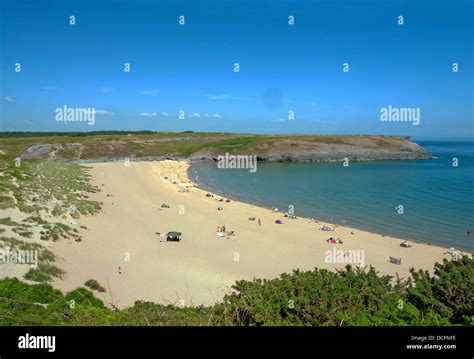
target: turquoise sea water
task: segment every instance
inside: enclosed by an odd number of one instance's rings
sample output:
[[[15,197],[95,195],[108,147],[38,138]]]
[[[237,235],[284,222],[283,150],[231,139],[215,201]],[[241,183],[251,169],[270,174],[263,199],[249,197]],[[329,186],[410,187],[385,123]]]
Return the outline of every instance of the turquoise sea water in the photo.
[[[289,163],[259,163],[256,173],[251,173],[247,170],[229,169],[218,169],[215,163],[196,163],[190,168],[190,176],[199,183],[200,187],[246,202],[286,211],[289,205],[293,205],[297,216],[310,217],[388,235],[474,251],[474,141],[416,141],[438,158],[434,160],[360,162],[350,163],[349,167],[343,167],[342,163],[303,164]],[[453,158],[458,158],[458,167],[453,167]],[[398,214],[398,205],[403,205],[403,214]]]

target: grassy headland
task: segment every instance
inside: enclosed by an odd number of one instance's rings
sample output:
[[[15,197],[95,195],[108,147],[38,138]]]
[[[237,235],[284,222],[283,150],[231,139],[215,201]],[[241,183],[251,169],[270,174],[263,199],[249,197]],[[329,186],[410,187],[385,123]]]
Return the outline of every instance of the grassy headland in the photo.
[[[214,159],[219,155],[225,153],[255,155],[260,161],[302,161],[306,162],[333,161],[341,161],[345,158],[352,160],[415,159],[427,159],[432,157],[422,148],[405,137],[389,136],[350,135],[267,135],[216,133],[203,133],[187,132],[177,133],[142,131],[140,132],[106,132],[72,133],[0,133],[0,159],[20,157],[24,159],[47,159],[65,161],[109,160],[119,158],[169,158]]]

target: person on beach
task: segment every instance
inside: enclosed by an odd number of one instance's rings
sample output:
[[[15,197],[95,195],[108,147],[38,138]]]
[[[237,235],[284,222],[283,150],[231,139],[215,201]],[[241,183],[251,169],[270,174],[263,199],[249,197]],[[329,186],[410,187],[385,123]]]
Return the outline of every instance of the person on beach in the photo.
[[[122,274],[121,266],[118,266],[118,273],[121,274]]]
[[[258,223],[259,227],[261,225],[261,221],[259,217],[258,219]]]

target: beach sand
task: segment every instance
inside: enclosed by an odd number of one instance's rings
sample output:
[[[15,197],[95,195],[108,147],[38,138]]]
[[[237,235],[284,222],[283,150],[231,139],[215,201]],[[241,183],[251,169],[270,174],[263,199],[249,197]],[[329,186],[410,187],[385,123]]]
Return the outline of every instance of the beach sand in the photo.
[[[119,307],[130,306],[137,300],[179,305],[206,305],[218,302],[238,279],[273,278],[284,272],[295,270],[311,270],[316,267],[332,269],[345,267],[345,263],[335,264],[326,262],[326,251],[335,248],[342,250],[363,250],[365,265],[373,265],[380,273],[407,277],[410,267],[432,271],[434,262],[450,257],[445,248],[410,242],[414,247],[406,249],[399,246],[402,240],[341,226],[330,232],[320,231],[318,224],[306,218],[289,219],[268,209],[234,201],[218,203],[219,195],[209,198],[203,190],[193,187],[183,193],[186,183],[190,184],[187,174],[189,163],[173,161],[131,162],[128,167],[123,163],[100,163],[90,165],[93,183],[102,191],[92,195],[91,199],[103,201],[103,210],[98,215],[81,217],[77,225],[87,226],[87,230],[81,229],[82,242],[62,240],[54,243],[51,248],[60,259],[56,264],[68,273],[63,278],[54,282],[55,287],[68,291],[84,285],[85,280],[95,279],[108,290],[106,294],[98,294],[100,298]],[[164,233],[177,230],[183,234],[181,242],[166,242],[166,237],[159,237],[156,232]],[[227,231],[234,230],[236,235],[228,238],[216,236],[217,228],[224,225]],[[330,237],[340,238],[344,244],[330,244],[325,241]],[[402,258],[401,265],[388,263],[389,256]],[[249,217],[261,218],[261,225],[256,221],[250,221]],[[275,224],[275,219],[282,219],[282,225]],[[171,208],[160,208],[163,203],[168,204]],[[216,210],[219,204],[224,210]]]

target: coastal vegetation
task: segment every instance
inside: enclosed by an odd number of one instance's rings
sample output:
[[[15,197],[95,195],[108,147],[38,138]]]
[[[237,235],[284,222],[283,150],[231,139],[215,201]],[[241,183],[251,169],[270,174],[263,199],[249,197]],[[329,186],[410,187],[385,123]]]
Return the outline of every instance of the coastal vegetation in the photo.
[[[455,261],[445,261],[435,264],[434,273],[411,270],[411,278],[403,281],[379,274],[372,267],[366,270],[347,267],[336,272],[326,270],[298,271],[268,280],[238,281],[233,287],[234,292],[224,297],[223,301],[212,306],[187,307],[183,308],[173,305],[162,305],[149,302],[137,301],[132,307],[117,309],[112,302],[106,302],[107,294],[102,294],[106,303],[95,297],[88,289],[80,288],[65,294],[47,284],[30,285],[17,279],[8,278],[0,281],[0,325],[70,325],[103,326],[109,325],[140,326],[314,326],[442,326],[457,325],[474,326],[474,259],[464,256]]]
[[[353,135],[268,135],[217,133],[200,133],[189,131],[178,133],[142,131],[137,132],[107,131],[103,132],[55,133],[24,133],[8,132],[0,133],[0,159],[21,157],[23,159],[47,159],[65,161],[107,160],[129,158],[185,158],[211,160],[224,153],[247,154],[256,155],[260,161],[337,161],[347,157],[352,160],[403,159],[427,159],[432,157],[422,148],[405,137],[389,136]]]
[[[99,292],[106,292],[105,288],[104,288],[94,279],[89,279],[83,284],[87,287],[92,290],[96,290]]]
[[[78,239],[77,235],[73,229],[61,222],[51,223],[45,220],[44,217],[52,216],[58,218],[66,219],[78,217],[84,215],[97,213],[100,209],[100,203],[88,199],[88,195],[99,190],[88,182],[90,178],[87,167],[69,163],[61,163],[50,161],[41,161],[27,160],[23,161],[0,161],[0,171],[2,175],[0,179],[0,209],[17,208],[20,212],[29,215],[19,223],[8,217],[0,218],[0,225],[9,226],[22,237],[31,237],[32,232],[30,230],[34,225],[41,228],[41,240],[56,240],[60,237]]]
[[[73,226],[80,216],[96,214],[101,208],[100,202],[89,200],[89,194],[96,192],[98,188],[90,184],[90,177],[87,167],[75,164],[50,161],[30,160],[17,160],[11,158],[0,160],[0,248],[11,252],[24,251],[35,251],[38,255],[39,264],[25,273],[23,278],[36,282],[50,282],[55,278],[60,278],[65,273],[53,264],[56,258],[48,248],[50,242],[61,239],[81,241],[79,230]]]

